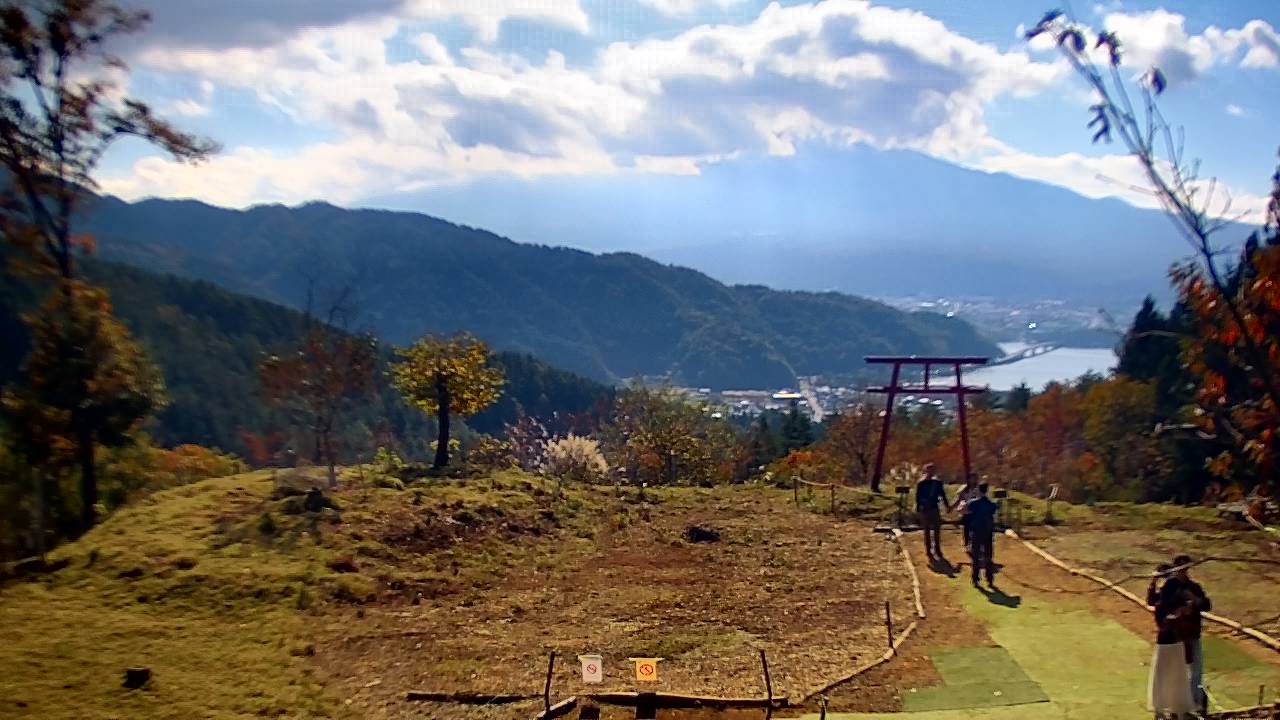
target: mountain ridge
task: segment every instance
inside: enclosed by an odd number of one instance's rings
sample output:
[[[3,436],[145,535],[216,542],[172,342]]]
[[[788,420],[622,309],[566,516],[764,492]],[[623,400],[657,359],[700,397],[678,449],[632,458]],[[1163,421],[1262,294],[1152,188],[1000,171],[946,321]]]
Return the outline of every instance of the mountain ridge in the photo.
[[[1018,300],[1069,299],[1127,312],[1147,294],[1168,289],[1167,267],[1190,253],[1160,210],[1139,208],[1116,198],[1090,198],[1058,185],[967,167],[907,150],[879,150],[861,146],[837,150],[802,144],[789,158],[750,155],[702,166],[697,176],[656,176],[630,172],[596,176],[523,179],[498,177],[415,192],[366,197],[361,204],[425,212],[533,242],[547,241],[604,252],[623,246],[659,260],[693,267],[729,284],[762,283],[777,288],[812,290],[829,288],[864,296],[890,296],[906,288],[944,295],[995,296]],[[1235,222],[1219,235],[1226,244],[1240,243],[1253,228]]]
[[[680,383],[718,388],[788,386],[798,375],[864,375],[864,354],[945,352],[995,354],[995,346],[962,321],[902,312],[876,302],[844,294],[784,291],[725,285],[696,270],[663,263],[632,252],[593,253],[568,247],[521,243],[489,231],[460,225],[425,214],[383,209],[347,209],[318,201],[290,207],[277,204],[232,211],[197,201],[144,200],[133,204],[104,196],[81,219],[83,229],[95,235],[104,258],[212,282],[231,290],[298,308],[312,284],[353,287],[361,314],[386,341],[402,345],[427,332],[471,331],[500,349],[533,354],[555,366],[609,383],[636,376],[666,376]]]

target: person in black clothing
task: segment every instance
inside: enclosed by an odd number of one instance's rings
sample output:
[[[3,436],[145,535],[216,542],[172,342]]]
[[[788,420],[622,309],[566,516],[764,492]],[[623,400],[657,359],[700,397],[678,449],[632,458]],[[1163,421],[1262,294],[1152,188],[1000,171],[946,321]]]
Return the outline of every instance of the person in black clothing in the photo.
[[[1190,691],[1194,702],[1202,714],[1207,711],[1207,696],[1203,687],[1203,655],[1201,643],[1202,613],[1212,610],[1211,601],[1201,586],[1190,578],[1188,571],[1193,562],[1190,556],[1180,555],[1173,559],[1173,568],[1162,565],[1148,588],[1147,603],[1154,607],[1166,597],[1166,592],[1182,598],[1186,608],[1186,621],[1181,625],[1183,629],[1182,640],[1186,649],[1186,659],[1190,669]],[[1170,572],[1174,573],[1158,591],[1156,588],[1157,578]]]
[[[1188,601],[1190,596],[1174,577],[1155,590],[1154,578],[1147,597],[1152,603],[1157,630],[1156,645],[1152,660],[1148,689],[1148,709],[1154,711],[1156,719],[1188,717],[1197,705],[1187,681],[1190,669],[1183,642],[1192,611]],[[1161,566],[1158,576],[1167,573],[1169,566]]]
[[[1187,662],[1193,668],[1189,678],[1192,685],[1192,698],[1203,715],[1208,709],[1208,694],[1204,693],[1204,653],[1201,643],[1202,612],[1207,612],[1213,609],[1213,605],[1204,589],[1187,573],[1193,563],[1189,555],[1180,555],[1174,559],[1174,576],[1169,582],[1177,581],[1180,590],[1190,607],[1183,641],[1187,646]]]
[[[988,585],[994,587],[994,535],[996,515],[999,505],[987,497],[988,483],[980,483],[978,487],[978,498],[968,503],[972,567],[972,583],[978,587],[980,572],[984,572]]]
[[[916,484],[916,508],[924,535],[926,554],[931,558],[936,557],[941,559],[943,555],[940,544],[942,513],[942,508],[951,504],[947,500],[945,488],[941,480],[936,477],[935,466],[931,463],[925,466],[925,477]]]

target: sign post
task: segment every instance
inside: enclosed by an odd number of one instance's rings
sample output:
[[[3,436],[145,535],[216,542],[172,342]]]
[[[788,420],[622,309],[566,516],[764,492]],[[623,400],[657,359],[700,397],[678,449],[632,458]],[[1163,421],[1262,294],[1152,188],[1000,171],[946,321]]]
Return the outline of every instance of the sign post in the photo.
[[[663,658],[629,658],[635,663],[636,679],[640,682],[658,682],[658,662]]]
[[[583,682],[590,684],[597,684],[603,682],[602,656],[593,654],[577,656],[581,663]]]

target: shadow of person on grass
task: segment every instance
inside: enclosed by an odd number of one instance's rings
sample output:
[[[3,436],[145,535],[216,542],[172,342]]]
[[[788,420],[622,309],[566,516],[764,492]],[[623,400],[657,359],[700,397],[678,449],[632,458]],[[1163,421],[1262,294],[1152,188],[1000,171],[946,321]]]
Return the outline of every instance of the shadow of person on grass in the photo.
[[[949,578],[957,577],[958,567],[952,564],[948,559],[940,557],[931,557],[929,561],[929,568],[932,572],[945,575]]]
[[[1016,608],[1020,606],[1022,600],[1020,596],[1012,596],[1008,595],[998,588],[993,585],[990,588],[978,586],[978,590],[992,603],[1003,607]]]

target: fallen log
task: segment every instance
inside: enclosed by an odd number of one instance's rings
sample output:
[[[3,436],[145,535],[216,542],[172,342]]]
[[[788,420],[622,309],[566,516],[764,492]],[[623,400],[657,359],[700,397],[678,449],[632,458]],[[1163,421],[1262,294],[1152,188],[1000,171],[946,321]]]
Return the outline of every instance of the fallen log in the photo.
[[[560,717],[569,713],[578,705],[579,698],[575,696],[571,696],[555,704],[537,715],[535,720],[550,720]]]
[[[464,691],[452,692],[438,692],[414,690],[406,691],[406,697],[408,701],[487,705],[488,704],[507,704],[536,699],[541,695],[517,694],[504,694],[482,693]]]
[[[676,707],[687,708],[712,707],[717,708],[765,708],[772,707],[776,709],[790,707],[787,696],[780,696],[772,698],[748,697],[733,698],[710,696],[668,693],[603,692],[587,694],[583,697],[599,703],[626,706],[634,706],[643,700],[653,701],[657,707],[672,708]]]

